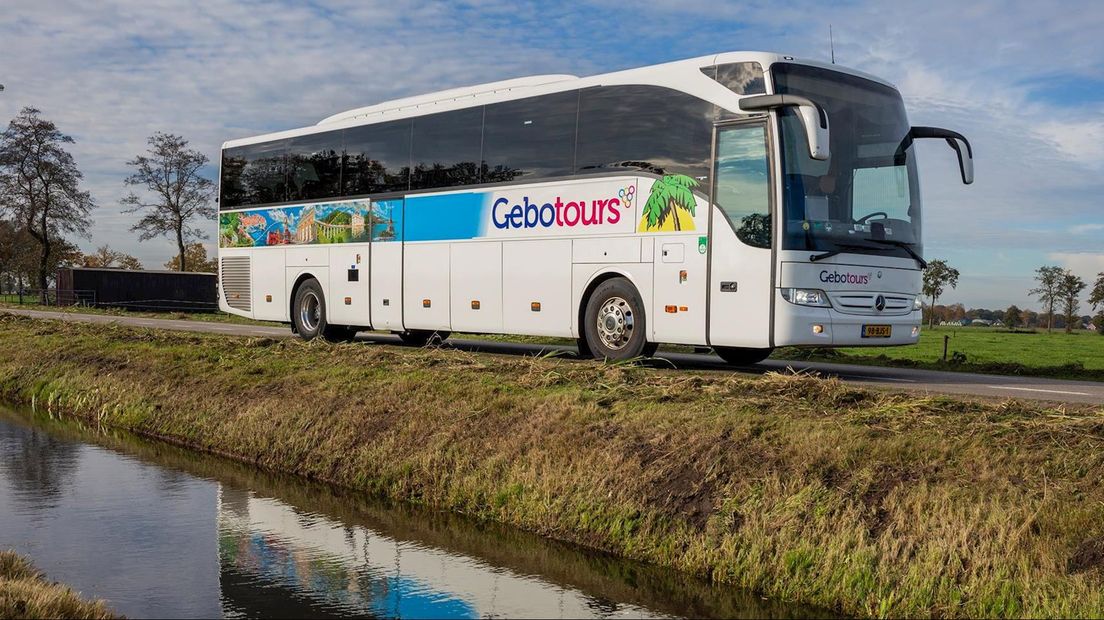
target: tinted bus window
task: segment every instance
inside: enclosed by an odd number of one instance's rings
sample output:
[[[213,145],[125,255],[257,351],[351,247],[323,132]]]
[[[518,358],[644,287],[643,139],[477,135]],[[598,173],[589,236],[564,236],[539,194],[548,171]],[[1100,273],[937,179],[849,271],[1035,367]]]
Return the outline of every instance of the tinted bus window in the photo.
[[[345,159],[343,174],[343,195],[350,196],[408,190],[409,184],[411,136],[411,120],[397,121],[349,128],[344,131]]]
[[[223,154],[222,179],[222,197],[219,207],[225,209],[237,207],[286,201],[286,141],[275,141],[228,149]]]
[[[482,182],[503,182],[525,177],[548,177],[569,175],[573,173],[579,91],[570,91],[487,105],[483,137],[483,160],[484,168]]]
[[[682,174],[691,176],[704,183],[708,177],[714,110],[712,104],[683,93],[662,87],[641,85],[601,87],[581,91],[576,162],[576,171],[580,174],[620,169],[637,169],[659,174]]]
[[[287,167],[288,173],[287,184],[289,201],[306,201],[333,198],[340,195],[341,183],[341,134],[338,130],[293,138],[289,142]]]
[[[427,189],[480,183],[481,138],[483,115],[483,107],[476,107],[415,118],[413,130],[411,189]]]
[[[226,149],[222,153],[219,206],[220,210],[235,208],[245,204],[245,195],[241,180],[241,176],[247,161],[238,147],[234,149]]]

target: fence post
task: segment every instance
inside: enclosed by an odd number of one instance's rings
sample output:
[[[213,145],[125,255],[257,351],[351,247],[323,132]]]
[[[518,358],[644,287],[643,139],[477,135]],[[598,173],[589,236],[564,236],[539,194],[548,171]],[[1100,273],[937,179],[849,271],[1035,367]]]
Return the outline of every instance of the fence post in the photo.
[[[945,362],[947,361],[948,346],[950,335],[944,335],[943,350],[942,360]]]

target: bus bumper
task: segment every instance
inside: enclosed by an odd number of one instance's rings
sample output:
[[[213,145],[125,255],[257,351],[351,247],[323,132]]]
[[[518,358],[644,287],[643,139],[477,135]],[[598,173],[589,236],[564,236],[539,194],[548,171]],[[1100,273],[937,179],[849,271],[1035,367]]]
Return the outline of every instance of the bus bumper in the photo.
[[[922,319],[920,311],[914,311],[906,315],[887,316],[845,314],[830,308],[802,306],[780,300],[775,309],[775,330],[774,339],[776,347],[789,346],[833,347],[846,346],[897,346],[918,343]],[[888,326],[890,335],[886,337],[863,337],[865,326]],[[884,331],[879,328],[871,331]]]

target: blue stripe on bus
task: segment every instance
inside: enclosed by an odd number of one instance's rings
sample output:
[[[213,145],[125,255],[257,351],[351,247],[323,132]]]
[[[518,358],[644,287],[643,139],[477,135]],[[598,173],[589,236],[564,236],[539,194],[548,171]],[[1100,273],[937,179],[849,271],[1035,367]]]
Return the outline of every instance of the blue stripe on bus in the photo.
[[[407,198],[403,218],[403,241],[433,241],[467,239],[472,239],[480,236],[488,193],[466,193],[426,196],[412,196]]]

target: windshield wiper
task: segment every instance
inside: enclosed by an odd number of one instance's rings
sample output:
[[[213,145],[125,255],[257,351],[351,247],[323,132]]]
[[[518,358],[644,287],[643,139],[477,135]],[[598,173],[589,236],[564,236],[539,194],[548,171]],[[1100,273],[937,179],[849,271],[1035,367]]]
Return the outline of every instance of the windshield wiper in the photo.
[[[844,251],[857,249],[878,250],[882,249],[875,246],[846,243],[834,243],[837,249],[824,252],[820,254],[810,255],[810,261],[815,262],[835,256],[844,252]]]
[[[912,249],[911,245],[905,242],[897,240],[881,239],[864,239],[864,241],[883,244],[901,248],[905,250],[911,257],[917,261],[922,270],[927,267],[927,262],[917,253]]]

